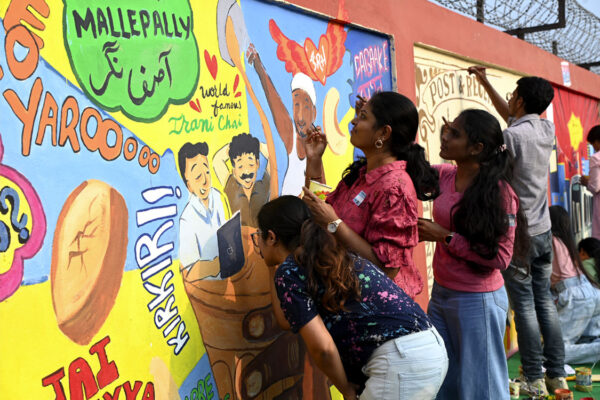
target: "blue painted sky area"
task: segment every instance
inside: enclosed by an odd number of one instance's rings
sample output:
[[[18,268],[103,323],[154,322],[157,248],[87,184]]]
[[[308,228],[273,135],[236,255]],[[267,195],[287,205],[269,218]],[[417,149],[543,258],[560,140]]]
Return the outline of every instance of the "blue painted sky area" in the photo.
[[[600,18],[600,1],[596,0],[577,0],[578,3],[583,7],[595,15]]]

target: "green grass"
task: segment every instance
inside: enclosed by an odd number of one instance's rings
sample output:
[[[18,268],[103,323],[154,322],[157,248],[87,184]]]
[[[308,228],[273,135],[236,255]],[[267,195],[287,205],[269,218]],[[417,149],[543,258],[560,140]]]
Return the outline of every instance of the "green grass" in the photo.
[[[592,393],[581,392],[574,390],[575,382],[574,380],[572,381],[568,381],[570,391],[573,391],[574,396],[574,400],[576,400],[587,397],[592,397],[597,400],[600,400],[600,382],[593,382],[593,389]],[[518,377],[519,373],[520,357],[519,353],[517,353],[508,359],[508,363],[509,377],[512,379]],[[600,374],[600,362],[595,365],[592,373],[596,375]],[[574,368],[581,366],[591,367],[593,365],[591,363],[586,365],[570,365]],[[521,396],[520,399],[525,399],[529,396]]]

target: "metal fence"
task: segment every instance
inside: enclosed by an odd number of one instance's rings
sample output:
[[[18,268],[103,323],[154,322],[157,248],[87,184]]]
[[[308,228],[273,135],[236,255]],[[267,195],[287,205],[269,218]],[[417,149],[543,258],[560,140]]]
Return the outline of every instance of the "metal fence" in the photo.
[[[481,22],[490,25],[519,37],[541,48],[573,63],[589,69],[596,73],[600,74],[600,19],[585,9],[575,0],[431,0],[452,10],[471,16]]]

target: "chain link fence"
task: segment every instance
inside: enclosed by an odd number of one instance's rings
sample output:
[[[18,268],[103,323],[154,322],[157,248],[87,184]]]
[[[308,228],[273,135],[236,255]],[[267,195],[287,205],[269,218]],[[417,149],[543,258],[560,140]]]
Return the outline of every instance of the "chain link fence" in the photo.
[[[541,48],[573,63],[590,69],[600,75],[600,19],[585,9],[575,0],[431,0],[449,9],[474,17],[479,21],[516,35],[521,38]]]

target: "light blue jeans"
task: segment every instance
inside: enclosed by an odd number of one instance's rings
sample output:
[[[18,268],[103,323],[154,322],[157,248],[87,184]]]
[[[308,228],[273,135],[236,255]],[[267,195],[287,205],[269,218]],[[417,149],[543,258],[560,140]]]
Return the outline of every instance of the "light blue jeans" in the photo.
[[[600,289],[593,287],[584,275],[569,278],[557,283],[552,289],[555,298],[558,315],[562,328],[565,351],[565,362],[574,364],[591,363],[600,360]]]
[[[450,366],[444,382],[437,396],[439,400],[450,400],[509,399],[509,379],[503,337],[505,332],[508,300],[504,287],[492,292],[475,293],[451,290],[434,283],[428,311],[431,320],[444,340],[448,354]]]
[[[365,388],[359,398],[361,400],[394,400],[398,399],[415,400],[427,400],[434,399],[444,379],[448,366],[448,359],[442,338],[435,329],[435,327],[428,330],[407,335],[388,341],[376,349],[362,370],[368,378]]]

